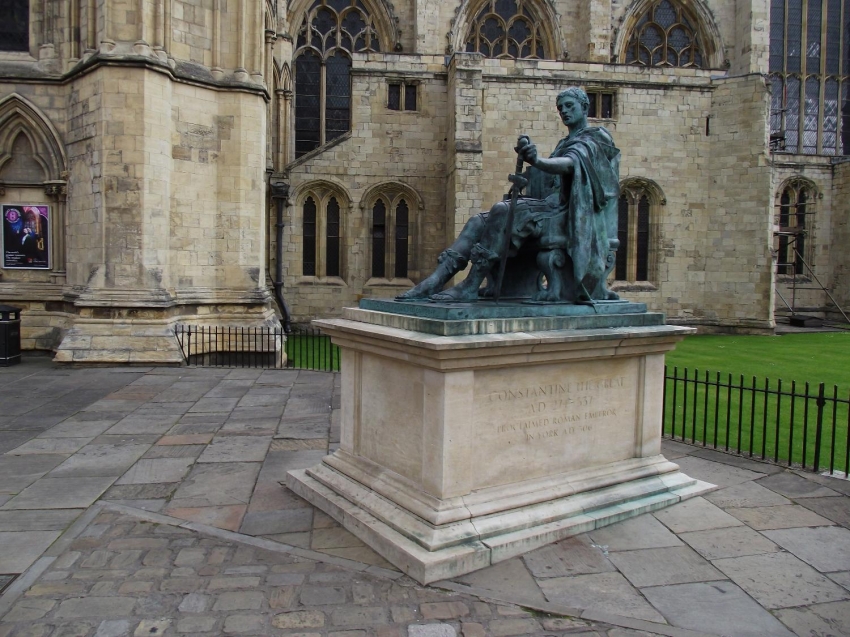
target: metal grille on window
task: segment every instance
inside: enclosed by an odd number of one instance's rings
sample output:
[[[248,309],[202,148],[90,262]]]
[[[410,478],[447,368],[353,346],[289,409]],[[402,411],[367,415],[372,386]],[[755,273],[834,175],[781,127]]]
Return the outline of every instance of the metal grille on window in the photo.
[[[649,245],[649,227],[650,205],[648,197],[644,195],[638,200],[637,209],[637,226],[636,249],[636,280],[640,281],[644,281],[648,279]]]
[[[850,155],[850,110],[845,108],[847,96],[850,92],[850,28],[846,27],[850,13],[850,0],[771,0],[770,43],[769,67],[771,82],[770,130],[771,150],[805,154]]]
[[[401,91],[402,85],[397,83],[392,83],[388,85],[388,108],[391,110],[401,110]]]
[[[296,158],[338,137],[349,130],[351,109],[350,54],[354,52],[379,52],[380,45],[373,20],[360,0],[317,0],[308,11],[304,22],[298,32],[295,54]],[[323,103],[320,97],[323,93],[326,97]]]
[[[340,250],[341,246],[340,223],[340,207],[336,198],[332,197],[327,205],[326,218],[326,276],[331,277],[340,277]]]
[[[396,207],[395,218],[395,267],[394,276],[397,278],[406,278],[408,275],[408,252],[409,208],[407,203],[403,198]]]
[[[660,0],[649,7],[639,20],[630,36],[626,52],[626,63],[644,66],[691,67],[702,68],[704,56],[702,47],[691,19],[686,14],[682,7],[668,0]]]
[[[327,60],[326,70],[325,142],[332,141],[350,129],[350,102],[351,98],[350,81],[350,69],[351,63],[349,57],[339,49],[334,55]]]
[[[372,210],[372,277],[381,278],[385,277],[386,237],[386,204],[382,199],[378,199],[375,203]]]
[[[499,58],[529,58],[544,59],[553,57],[545,51],[543,34],[539,17],[534,11],[530,0],[488,0],[478,12],[466,37],[466,51],[483,53],[486,57]]]
[[[28,52],[29,48],[29,0],[3,0],[0,4],[0,50]]]
[[[316,234],[317,208],[316,203],[312,197],[308,197],[303,206],[303,243],[302,266],[303,276],[316,276]]]

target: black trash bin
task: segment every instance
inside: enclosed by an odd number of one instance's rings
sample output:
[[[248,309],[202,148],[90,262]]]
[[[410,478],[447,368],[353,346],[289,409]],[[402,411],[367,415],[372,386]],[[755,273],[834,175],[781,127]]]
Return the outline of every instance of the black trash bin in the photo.
[[[20,363],[21,359],[21,341],[20,318],[21,308],[18,308],[6,305],[0,305],[0,367],[6,367]]]

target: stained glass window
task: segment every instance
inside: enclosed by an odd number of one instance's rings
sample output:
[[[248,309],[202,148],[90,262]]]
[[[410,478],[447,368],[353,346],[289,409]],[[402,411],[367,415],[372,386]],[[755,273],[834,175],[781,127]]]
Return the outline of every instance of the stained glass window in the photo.
[[[351,107],[350,54],[354,52],[376,52],[381,50],[378,36],[373,20],[360,0],[317,0],[310,9],[298,33],[295,54],[296,77],[295,81],[296,139],[295,150],[297,158],[335,139],[350,130]]]
[[[845,108],[850,80],[850,28],[847,17],[850,13],[850,0],[771,0],[770,43],[769,67],[771,92],[770,127],[771,150],[775,152],[833,155],[850,155],[850,111]]]
[[[0,5],[0,50],[9,51],[18,51],[27,52],[29,48],[29,0],[1,0]]]
[[[618,206],[618,238],[620,242],[616,256],[614,276],[616,280],[633,282],[649,280],[651,275],[651,213],[653,206],[658,204],[657,197],[647,186],[643,180],[630,180],[622,186]]]
[[[540,21],[529,0],[488,0],[480,10],[472,22],[466,38],[466,51],[483,53],[486,57],[499,58],[531,58],[542,59],[553,58],[552,54],[545,51],[544,39]]]
[[[692,20],[680,6],[668,0],[660,0],[651,5],[638,21],[629,38],[626,53],[626,63],[644,66],[690,67],[703,68],[704,54]]]

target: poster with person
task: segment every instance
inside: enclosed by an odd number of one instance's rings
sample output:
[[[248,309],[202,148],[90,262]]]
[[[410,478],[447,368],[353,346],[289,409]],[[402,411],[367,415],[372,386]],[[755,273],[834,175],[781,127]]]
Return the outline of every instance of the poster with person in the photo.
[[[49,246],[49,205],[2,204],[3,228],[2,244],[3,252],[2,264],[4,269],[50,269]]]

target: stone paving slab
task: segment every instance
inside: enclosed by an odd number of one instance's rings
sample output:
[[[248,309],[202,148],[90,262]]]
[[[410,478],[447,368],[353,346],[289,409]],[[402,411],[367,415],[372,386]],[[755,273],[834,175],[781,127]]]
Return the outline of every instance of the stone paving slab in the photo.
[[[449,592],[418,587],[440,597],[404,611],[398,601],[363,585],[360,573],[376,573],[388,581],[413,583],[337,523],[280,485],[288,470],[312,466],[339,444],[339,375],[293,371],[168,368],[126,373],[42,367],[38,371],[66,398],[66,405],[42,401],[12,417],[0,416],[0,533],[19,534],[77,532],[75,541],[45,535],[24,552],[33,565],[10,587],[23,595],[15,634],[47,634],[58,612],[63,634],[132,634],[153,629],[199,631],[251,630],[258,634],[303,633],[402,637],[454,629],[456,636],[499,634],[691,635],[694,628],[712,633],[759,635],[725,620],[749,615],[761,634],[784,634],[778,620],[797,634],[811,636],[803,627],[842,634],[850,601],[850,569],[845,554],[850,483],[665,440],[662,450],[692,476],[721,485],[708,496],[568,539],[441,585],[499,610],[487,620],[470,606],[462,613]],[[123,522],[87,519],[98,507],[82,511],[99,497],[171,529],[165,546],[161,536],[128,537]],[[301,568],[309,560],[318,570],[269,572],[238,548],[225,555],[208,550],[207,541],[240,542],[253,550],[284,552]],[[104,597],[135,598],[130,616],[71,617],[86,610],[86,603],[61,604],[73,599],[93,599],[91,609]],[[19,456],[13,449],[36,439],[51,450],[31,445]],[[16,395],[0,386],[0,408]],[[4,429],[19,419],[32,429]],[[727,600],[729,613],[718,619],[721,600]],[[618,627],[590,625],[587,620],[614,622]],[[320,617],[322,625],[290,626]],[[8,633],[6,616],[0,622],[0,637]],[[343,570],[329,574],[322,570],[332,564]],[[572,617],[547,617],[553,610]]]

